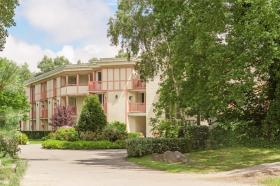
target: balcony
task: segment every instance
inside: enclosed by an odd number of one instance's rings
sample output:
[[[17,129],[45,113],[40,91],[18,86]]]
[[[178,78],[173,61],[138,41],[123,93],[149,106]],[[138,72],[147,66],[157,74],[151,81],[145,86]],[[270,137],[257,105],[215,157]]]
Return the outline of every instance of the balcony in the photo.
[[[139,79],[136,79],[132,80],[132,85],[133,89],[145,89],[146,87],[145,81]]]
[[[48,118],[48,109],[41,109],[40,116],[40,118]]]
[[[47,98],[47,92],[41,92],[40,95],[40,99],[42,100]]]
[[[36,111],[32,109],[31,114],[31,119],[35,119],[36,117]]]
[[[146,103],[129,103],[129,112],[130,112],[145,113],[146,111]]]
[[[89,87],[89,91],[98,91],[102,90],[102,81],[90,81],[88,85]]]

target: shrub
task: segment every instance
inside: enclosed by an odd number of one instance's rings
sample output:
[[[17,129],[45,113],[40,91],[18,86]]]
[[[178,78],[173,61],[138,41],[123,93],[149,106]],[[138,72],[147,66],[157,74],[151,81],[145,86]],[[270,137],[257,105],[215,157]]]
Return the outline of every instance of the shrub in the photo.
[[[49,139],[51,140],[47,140],[42,143],[43,148],[50,149],[72,149],[79,150],[84,149],[88,150],[93,149],[121,149],[125,148],[125,142],[121,141],[112,142],[103,140],[104,141],[76,141],[72,142],[66,141],[53,140]]]
[[[64,107],[66,106],[58,106],[60,107],[56,107],[55,111],[51,119],[52,123],[50,125],[54,127],[54,129],[56,129],[63,126],[73,126],[74,124],[74,120],[72,116],[73,112],[73,110],[70,106]]]
[[[178,136],[179,127],[179,123],[175,121],[165,120],[161,120],[154,123],[152,123],[153,127],[152,129],[153,133],[160,137],[169,138],[177,138]]]
[[[80,132],[88,131],[97,132],[95,131],[102,130],[106,125],[106,117],[102,109],[97,96],[95,95],[93,96],[89,96],[85,99],[84,103],[80,116],[77,126],[76,125],[77,130],[82,131]]]
[[[0,152],[3,153],[4,158],[7,154],[11,156],[11,157],[15,157],[16,156],[18,151],[20,150],[18,146],[19,145],[18,142],[16,135],[12,134],[4,133],[0,133]]]
[[[104,140],[104,137],[102,131],[93,132],[91,131],[87,131],[85,132],[81,132],[80,135],[80,139],[82,140],[89,141]]]
[[[183,153],[189,152],[190,148],[189,141],[183,138],[137,138],[135,139],[129,139],[128,138],[126,148],[127,146],[127,152],[129,157],[138,157],[154,153],[162,153],[169,150],[172,151],[179,151]]]
[[[199,149],[205,149],[207,146],[207,140],[208,142],[210,132],[209,131],[209,126],[195,125],[185,124],[187,125],[182,126],[179,131],[179,137],[181,137],[189,139],[191,144],[192,149],[196,150]]]
[[[59,128],[58,130],[53,133],[50,133],[48,137],[50,139],[60,140],[69,141],[75,141],[79,139],[79,137],[78,132],[74,129],[76,128]]]
[[[18,144],[22,145],[26,145],[28,141],[28,136],[26,134],[19,132],[17,132],[16,135],[17,140]]]
[[[48,133],[52,133],[49,131],[23,131],[21,132],[27,135],[29,139],[41,139],[48,136],[50,134]]]
[[[130,132],[132,133],[128,133],[128,139],[132,139],[137,138],[144,137],[142,133],[138,132]]]
[[[123,140],[127,138],[126,125],[124,123],[118,122],[113,122],[111,123],[105,127],[106,128],[102,131],[102,135],[103,139],[111,141],[122,140]]]

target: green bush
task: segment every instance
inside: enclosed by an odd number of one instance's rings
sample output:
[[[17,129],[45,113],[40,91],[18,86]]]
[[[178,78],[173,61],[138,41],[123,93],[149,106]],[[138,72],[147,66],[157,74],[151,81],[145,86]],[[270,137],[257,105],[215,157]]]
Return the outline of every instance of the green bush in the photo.
[[[7,154],[11,156],[11,157],[15,157],[16,156],[18,151],[20,150],[18,146],[19,144],[16,135],[13,133],[5,133],[1,132],[0,135],[0,152],[3,154],[4,158]]]
[[[28,142],[28,136],[26,134],[19,132],[16,133],[16,139],[17,137],[18,144],[22,145],[26,145]]]
[[[81,140],[90,141],[102,140],[103,138],[102,132],[99,131],[95,132],[90,131],[86,131],[84,132],[80,132],[80,138]]]
[[[27,135],[29,139],[41,139],[48,136],[51,131],[23,131],[21,132]]]
[[[75,128],[59,128],[59,129],[54,132],[55,133],[50,133],[48,137],[50,139],[60,140],[65,141],[75,141],[79,140],[79,136],[77,130],[76,132]]]
[[[106,128],[102,131],[102,135],[103,139],[111,141],[122,140],[123,140],[127,138],[126,125],[124,123],[118,122],[113,122],[111,123],[105,127]]]
[[[111,141],[76,141],[72,142],[66,141],[53,140],[49,139],[51,140],[47,140],[42,143],[42,147],[46,149],[71,149],[80,150],[84,149],[88,150],[93,149],[121,149],[125,148],[125,142],[123,141],[109,142]]]
[[[144,137],[142,133],[138,132],[131,132],[129,133],[128,134],[128,139],[131,139]]]
[[[99,102],[98,98],[95,94],[94,96],[89,96],[85,99],[84,103],[80,116],[78,123],[76,127],[78,131],[82,132],[89,131],[95,132],[103,129],[106,125],[107,124],[106,117]]]
[[[190,146],[189,141],[183,138],[138,138],[134,139],[128,139],[126,144],[128,156],[131,157],[139,157],[150,154],[155,153],[162,153],[169,150],[172,151],[179,151],[183,153],[189,152],[190,150]]]
[[[179,137],[186,138],[190,140],[191,146],[193,150],[204,149],[207,147],[207,142],[210,134],[208,126],[196,125],[185,124],[187,125],[182,126],[179,131]]]

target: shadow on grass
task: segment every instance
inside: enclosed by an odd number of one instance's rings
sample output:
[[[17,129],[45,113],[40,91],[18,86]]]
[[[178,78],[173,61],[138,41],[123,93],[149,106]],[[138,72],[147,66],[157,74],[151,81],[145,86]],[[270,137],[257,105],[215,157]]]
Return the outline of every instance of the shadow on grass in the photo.
[[[190,164],[171,164],[160,162],[153,161],[150,156],[147,156],[139,158],[129,158],[129,161],[151,168],[161,170],[165,170],[171,172],[194,172],[205,173],[212,172],[227,171],[249,167],[265,163],[277,162],[280,161],[280,149],[274,148],[258,148],[236,147],[232,147],[230,148],[226,148],[214,150],[210,150],[194,152],[187,155],[190,159]]]

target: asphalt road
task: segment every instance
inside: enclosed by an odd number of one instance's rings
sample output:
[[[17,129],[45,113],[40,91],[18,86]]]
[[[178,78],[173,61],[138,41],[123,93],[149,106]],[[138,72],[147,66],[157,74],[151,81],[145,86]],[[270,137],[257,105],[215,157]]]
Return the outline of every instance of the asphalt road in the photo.
[[[230,179],[213,179],[212,176],[196,174],[168,173],[167,172],[150,170],[135,165],[126,161],[126,150],[93,150],[89,151],[85,150],[49,150],[41,149],[41,145],[22,145],[20,156],[28,161],[28,167],[25,175],[22,181],[22,186],[173,186],[171,185],[178,186],[225,186],[250,185],[248,184],[240,183]]]

